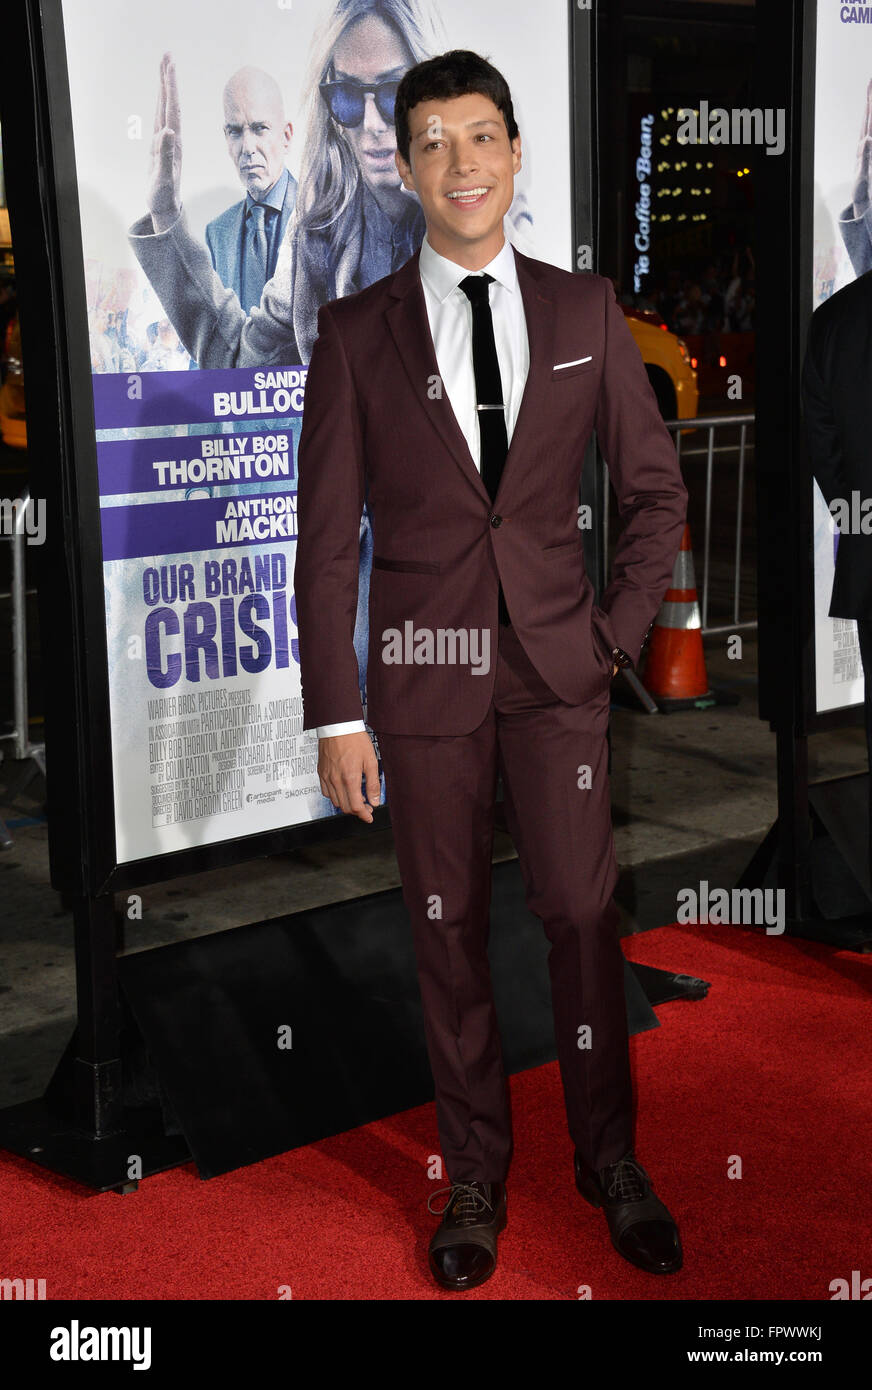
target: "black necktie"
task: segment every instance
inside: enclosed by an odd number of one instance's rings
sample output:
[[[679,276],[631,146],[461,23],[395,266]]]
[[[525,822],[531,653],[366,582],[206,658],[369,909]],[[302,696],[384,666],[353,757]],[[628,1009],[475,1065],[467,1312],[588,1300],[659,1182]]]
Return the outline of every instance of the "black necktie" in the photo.
[[[266,228],[266,214],[267,210],[263,204],[253,204],[247,211],[247,221],[240,300],[246,313],[253,307],[259,305],[264,286],[268,278],[268,246]]]
[[[268,256],[266,230],[266,207],[262,204],[255,204],[248,212],[250,225],[251,245],[251,255],[261,277],[266,278],[267,260]]]
[[[489,286],[494,278],[486,274],[466,276],[459,286],[472,304],[472,348],[478,419],[480,430],[481,476],[491,498],[495,499],[508,451],[508,443],[503,392],[489,300]],[[499,590],[499,622],[505,626],[510,622],[501,584]]]
[[[489,286],[493,278],[487,274],[466,277],[458,286],[469,299],[472,307],[472,350],[481,446],[481,476],[493,501],[496,494],[508,450],[508,444],[501,379],[489,299]]]

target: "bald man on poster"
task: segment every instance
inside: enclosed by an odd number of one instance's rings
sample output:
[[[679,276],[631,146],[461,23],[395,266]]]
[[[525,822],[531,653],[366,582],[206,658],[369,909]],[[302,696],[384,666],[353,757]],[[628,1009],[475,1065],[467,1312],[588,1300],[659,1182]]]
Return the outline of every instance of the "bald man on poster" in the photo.
[[[225,286],[236,294],[246,314],[259,304],[265,284],[274,274],[280,247],[296,201],[297,182],[284,163],[293,133],[292,123],[286,119],[281,91],[275,79],[264,71],[247,65],[230,77],[223,92],[224,130],[228,151],[247,195],[207,225],[205,238],[214,269]]]

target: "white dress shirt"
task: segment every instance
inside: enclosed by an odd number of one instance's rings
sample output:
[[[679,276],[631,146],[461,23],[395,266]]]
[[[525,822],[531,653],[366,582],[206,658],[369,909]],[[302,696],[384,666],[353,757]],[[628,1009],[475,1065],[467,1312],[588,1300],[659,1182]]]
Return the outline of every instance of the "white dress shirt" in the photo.
[[[459,284],[472,272],[434,251],[425,235],[420,248],[419,267],[431,335],[442,385],[476,465],[480,472],[480,435],[472,352],[472,305]],[[473,273],[493,276],[489,294],[502,387],[508,440],[510,444],[529,370],[529,349],[526,319],[512,245],[505,239],[500,252],[481,270]],[[363,719],[321,726],[317,730],[318,738],[366,730]]]

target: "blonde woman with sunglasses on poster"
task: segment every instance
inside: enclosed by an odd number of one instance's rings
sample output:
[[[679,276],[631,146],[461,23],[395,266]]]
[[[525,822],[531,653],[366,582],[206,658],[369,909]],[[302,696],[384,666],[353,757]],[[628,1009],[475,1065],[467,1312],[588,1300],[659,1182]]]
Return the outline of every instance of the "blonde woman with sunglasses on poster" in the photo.
[[[216,276],[206,246],[189,231],[181,199],[181,111],[174,64],[168,52],[162,60],[147,200],[148,214],[133,224],[128,238],[166,313],[195,362],[203,368],[309,363],[320,304],[362,289],[400,267],[420,245],[425,225],[417,197],[404,191],[394,160],[393,96],[404,70],[446,47],[436,7],[422,0],[337,0],[313,41],[305,94],[306,128],[296,208],[284,239],[273,278],[266,285],[259,305],[246,315],[237,298]],[[516,197],[507,217],[507,235],[520,250],[530,253],[532,220],[523,193]]]

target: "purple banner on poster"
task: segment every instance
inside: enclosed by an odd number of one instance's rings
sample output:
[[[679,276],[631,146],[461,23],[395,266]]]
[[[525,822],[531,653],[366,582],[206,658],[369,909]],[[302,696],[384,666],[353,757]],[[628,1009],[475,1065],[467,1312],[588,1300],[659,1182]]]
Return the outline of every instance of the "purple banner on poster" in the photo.
[[[144,503],[132,506],[104,507],[100,510],[104,561],[216,550],[241,545],[271,544],[295,540],[297,532],[296,493],[273,492],[260,496],[238,496],[171,502]]]
[[[296,480],[293,428],[277,429],[272,433],[253,433],[175,436],[97,443],[99,486],[101,497],[264,482],[279,483],[292,488]]]
[[[95,424],[97,429],[133,428],[241,420],[282,421],[302,413],[307,368],[301,366],[235,369],[98,374],[93,377]]]

